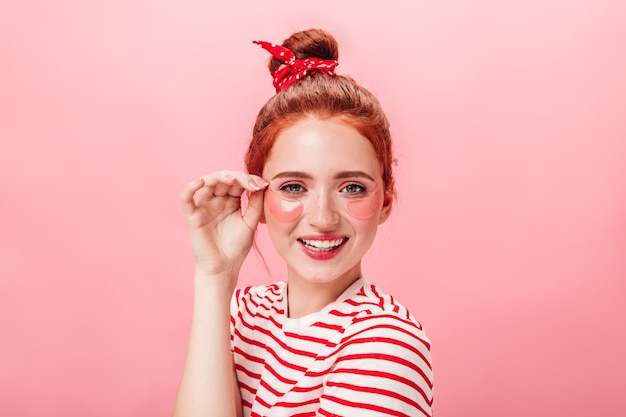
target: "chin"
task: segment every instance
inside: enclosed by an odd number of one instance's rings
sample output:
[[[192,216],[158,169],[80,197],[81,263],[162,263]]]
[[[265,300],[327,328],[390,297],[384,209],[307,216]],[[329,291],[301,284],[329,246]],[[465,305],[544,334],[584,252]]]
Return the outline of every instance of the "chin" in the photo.
[[[349,268],[339,270],[336,265],[334,266],[330,265],[323,267],[317,267],[308,269],[296,268],[291,270],[290,276],[312,284],[325,284],[342,281],[349,281],[351,282],[357,279],[361,276],[360,267],[360,263]]]

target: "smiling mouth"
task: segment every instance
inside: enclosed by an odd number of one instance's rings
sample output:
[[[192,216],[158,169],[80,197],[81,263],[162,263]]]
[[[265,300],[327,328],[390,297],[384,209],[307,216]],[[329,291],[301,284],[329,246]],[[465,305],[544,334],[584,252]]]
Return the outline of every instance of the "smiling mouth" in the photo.
[[[297,240],[304,245],[308,249],[312,251],[321,252],[326,252],[334,250],[338,248],[347,242],[349,238],[345,237],[341,238],[329,240],[322,240],[300,239]]]

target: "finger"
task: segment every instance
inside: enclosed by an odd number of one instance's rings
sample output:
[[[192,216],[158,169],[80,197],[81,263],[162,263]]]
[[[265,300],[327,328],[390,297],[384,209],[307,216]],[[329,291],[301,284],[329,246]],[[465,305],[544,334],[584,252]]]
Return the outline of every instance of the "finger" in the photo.
[[[252,231],[255,231],[260,219],[263,209],[264,191],[257,191],[249,194],[249,199],[247,208],[243,216],[244,221]]]
[[[245,191],[253,192],[261,190],[265,188],[268,184],[265,180],[258,176],[239,172],[232,172],[231,174],[235,176],[236,182],[237,187],[242,187],[241,194]],[[231,190],[238,194],[239,192],[238,188],[234,188],[236,189]],[[232,184],[235,186],[235,183]]]
[[[235,182],[227,191],[227,197],[237,198],[241,198],[241,197],[246,190],[245,189],[239,182]]]
[[[207,188],[208,193],[210,197],[214,195],[217,196],[221,196],[226,189],[232,185],[235,180],[235,177],[231,171],[219,171],[202,177]]]
[[[226,196],[230,197],[241,198],[245,191],[254,192],[264,189],[269,184],[264,180],[257,176],[239,172],[229,172],[235,177],[235,181],[231,185],[231,186],[226,192]],[[221,196],[224,189],[222,189],[216,192],[216,196]]]
[[[191,215],[195,211],[196,205],[194,199],[194,194],[200,189],[204,186],[204,181],[201,177],[200,179],[190,182],[183,190],[180,196],[181,203],[183,207],[183,210],[186,215]]]
[[[205,186],[203,187],[197,191],[194,197],[197,206],[210,200],[213,198],[213,193],[214,187],[211,187]]]
[[[224,170],[207,175],[203,177],[205,183],[208,191],[210,191],[209,198],[213,196],[218,197],[226,197],[230,196],[239,198],[246,191],[253,192],[258,191],[267,187],[268,183],[259,176],[247,174],[242,172],[230,171]]]
[[[269,182],[259,176],[250,174],[252,175],[249,175],[251,183],[252,184],[249,184],[258,190],[265,189],[268,185],[269,187]]]
[[[212,197],[227,197],[232,184],[218,183],[214,188]]]

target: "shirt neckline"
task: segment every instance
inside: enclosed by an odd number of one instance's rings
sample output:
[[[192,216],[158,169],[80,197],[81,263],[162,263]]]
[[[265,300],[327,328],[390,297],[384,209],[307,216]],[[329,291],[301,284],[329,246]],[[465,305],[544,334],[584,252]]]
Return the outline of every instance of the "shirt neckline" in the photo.
[[[298,318],[287,318],[287,287],[286,282],[283,287],[282,308],[284,312],[283,321],[283,329],[296,330],[306,328],[319,321],[338,305],[348,298],[356,295],[361,288],[370,284],[364,276],[355,281],[334,301],[330,303],[317,312],[312,313]]]

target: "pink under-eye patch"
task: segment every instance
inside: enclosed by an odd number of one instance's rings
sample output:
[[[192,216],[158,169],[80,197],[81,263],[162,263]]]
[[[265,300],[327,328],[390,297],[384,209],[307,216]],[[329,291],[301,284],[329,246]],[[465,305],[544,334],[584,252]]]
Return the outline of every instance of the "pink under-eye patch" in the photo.
[[[359,220],[368,220],[374,217],[381,209],[383,201],[383,193],[380,184],[377,184],[375,190],[370,195],[352,200],[348,201],[345,206],[346,212],[353,217]]]
[[[273,217],[282,222],[290,222],[299,218],[303,212],[303,206],[302,202],[298,200],[285,198],[277,193],[272,187],[268,187],[265,193],[265,203],[269,211]]]
[[[265,203],[271,215],[280,222],[290,222],[296,220],[303,214],[304,208],[303,204],[300,200],[287,198],[281,195],[270,186],[265,193]],[[367,196],[348,201],[346,202],[345,207],[346,212],[355,219],[362,220],[368,220],[374,217],[381,209],[383,200],[383,194],[380,185],[377,185],[373,193]]]

